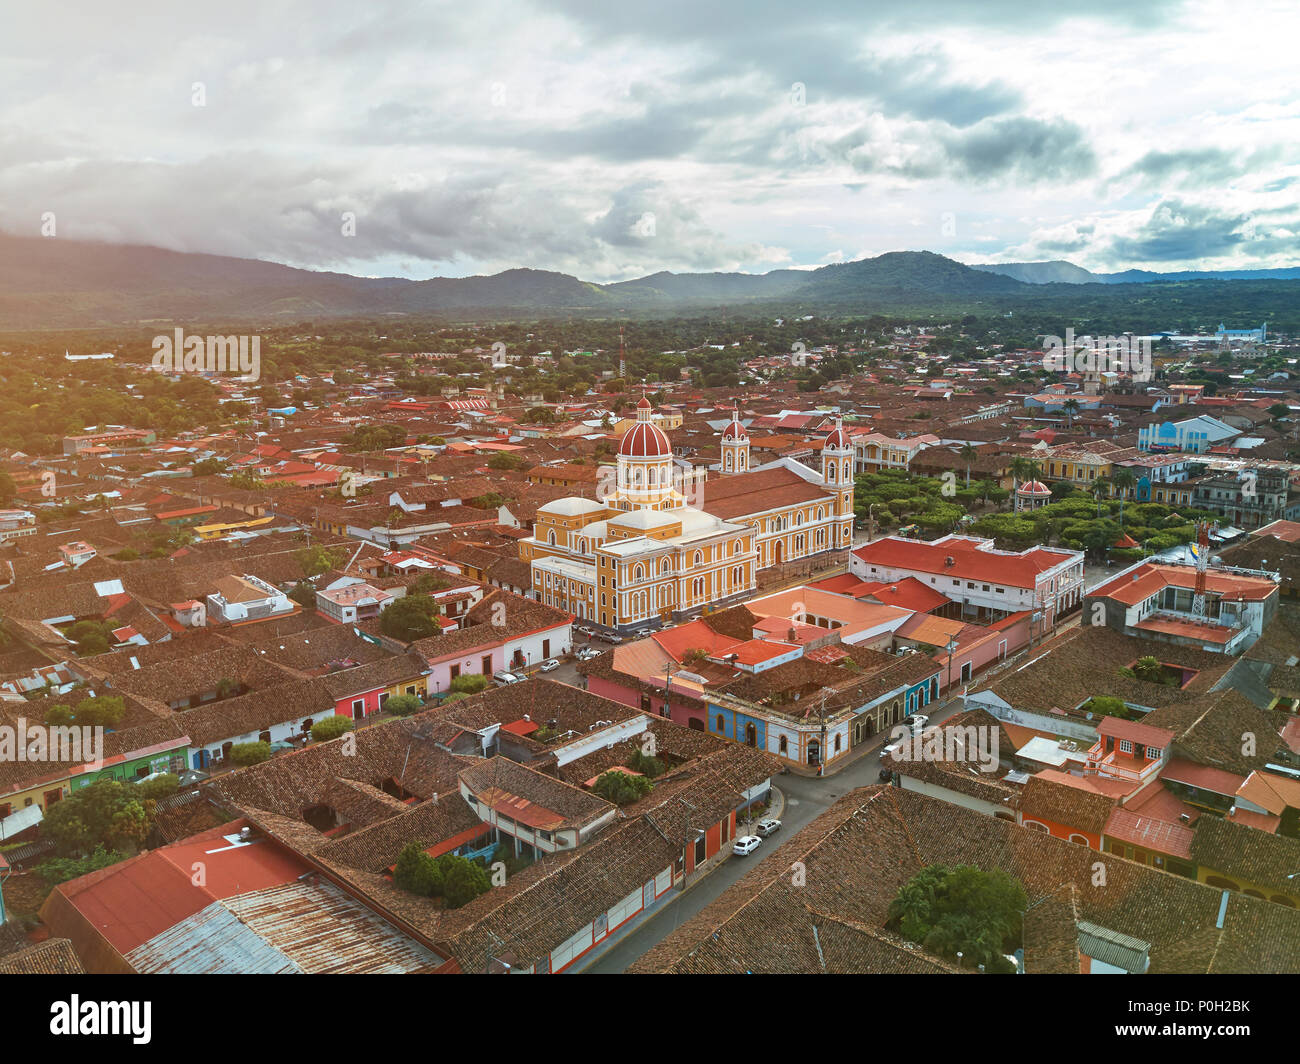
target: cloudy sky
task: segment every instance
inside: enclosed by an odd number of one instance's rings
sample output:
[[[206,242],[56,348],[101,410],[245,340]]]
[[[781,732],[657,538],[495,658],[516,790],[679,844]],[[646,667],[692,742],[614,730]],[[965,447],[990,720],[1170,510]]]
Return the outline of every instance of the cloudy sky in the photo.
[[[1066,259],[1094,270],[1300,266],[1300,93],[1295,75],[1300,8],[1294,1],[970,0],[689,0],[474,0],[460,3],[311,0],[226,0],[222,4],[96,0],[86,3],[8,5],[0,48],[0,231],[36,235],[51,211],[60,236],[220,253],[372,275],[459,276],[529,265],[607,282],[658,271],[746,270],[810,266],[907,249],[929,249],[967,262]]]

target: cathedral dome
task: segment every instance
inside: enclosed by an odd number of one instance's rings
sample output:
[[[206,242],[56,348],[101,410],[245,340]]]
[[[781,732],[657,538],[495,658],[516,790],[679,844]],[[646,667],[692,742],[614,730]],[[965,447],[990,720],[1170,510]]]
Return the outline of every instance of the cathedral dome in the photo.
[[[651,419],[652,406],[644,395],[637,405],[637,422],[622,436],[617,453],[621,457],[671,457],[671,448],[667,435]]]
[[[850,449],[852,445],[848,434],[844,429],[841,423],[837,423],[836,427],[826,436],[824,443],[824,447],[829,448]]]

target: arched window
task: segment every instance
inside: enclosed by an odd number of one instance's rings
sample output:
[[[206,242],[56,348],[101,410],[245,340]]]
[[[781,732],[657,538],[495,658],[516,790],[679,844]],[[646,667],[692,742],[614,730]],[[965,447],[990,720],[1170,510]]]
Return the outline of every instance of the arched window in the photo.
[[[733,457],[729,452],[726,458],[726,462],[725,467],[728,471],[732,470],[733,466]]]
[[[741,540],[737,540],[733,542],[731,551],[732,555],[739,553],[743,550],[743,546]]]
[[[836,468],[834,464],[831,464],[828,469],[828,474],[829,480],[833,482],[836,480]]]
[[[554,546],[556,542],[556,537],[553,529],[548,532],[548,543],[550,546]]]
[[[671,562],[669,558],[666,557],[661,560],[660,567],[660,571],[663,573],[667,573],[671,571]]]
[[[1027,820],[1023,822],[1023,826],[1028,829],[1050,834],[1049,830],[1046,825],[1036,821]]]
[[[788,753],[788,741],[786,736],[782,735],[779,739],[778,748],[778,753],[782,756],[786,756]]]
[[[716,728],[717,732],[721,733],[725,732],[725,720],[723,715],[719,714],[716,718]]]
[[[1075,833],[1071,833],[1068,840],[1072,843],[1082,844],[1086,846],[1089,845],[1087,838],[1081,834]]]
[[[824,507],[818,506],[816,514],[817,520],[820,521],[824,519],[825,514]]]
[[[697,566],[701,565],[703,560],[703,553],[697,550],[694,555],[693,564]]]
[[[642,565],[638,563],[635,568],[634,580],[639,581],[644,578],[644,571]]]

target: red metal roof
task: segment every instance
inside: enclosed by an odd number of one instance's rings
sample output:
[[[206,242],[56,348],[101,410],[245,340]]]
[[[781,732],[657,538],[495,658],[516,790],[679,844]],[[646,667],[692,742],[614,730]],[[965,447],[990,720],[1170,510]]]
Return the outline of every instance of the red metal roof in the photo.
[[[1169,780],[1228,796],[1234,796],[1245,781],[1245,777],[1228,771],[1196,763],[1180,758],[1173,758],[1160,773],[1160,778]]]
[[[1122,806],[1112,811],[1104,830],[1106,836],[1162,853],[1190,860],[1191,856],[1190,847],[1194,834],[1191,828],[1180,823],[1161,820],[1135,813]]]
[[[855,549],[855,556],[870,565],[923,572],[950,577],[994,583],[1005,586],[1034,589],[1038,574],[1071,559],[1071,554],[1037,546],[1019,554],[1009,554],[981,548],[979,542],[966,538],[951,537],[931,542],[911,540],[890,536]],[[947,558],[953,558],[953,566],[946,565]]]

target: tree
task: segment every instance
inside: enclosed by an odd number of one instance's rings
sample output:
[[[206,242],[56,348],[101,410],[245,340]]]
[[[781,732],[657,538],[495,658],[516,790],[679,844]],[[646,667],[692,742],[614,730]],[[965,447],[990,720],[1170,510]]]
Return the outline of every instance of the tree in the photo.
[[[74,710],[74,719],[78,726],[97,726],[112,728],[119,724],[125,713],[125,703],[123,698],[118,696],[97,696],[84,699],[77,704]]]
[[[487,677],[481,674],[461,674],[451,680],[450,689],[454,692],[468,694],[478,693],[487,688],[489,682]]]
[[[1036,479],[1038,474],[1038,465],[1030,459],[1023,456],[1017,456],[1012,462],[1011,466],[1013,477],[1013,492],[1019,488],[1021,481],[1026,482]]]
[[[1120,510],[1119,514],[1121,530],[1124,524],[1124,503],[1126,494],[1136,483],[1137,479],[1132,469],[1124,466],[1113,466],[1110,476],[1110,481],[1115,488],[1120,500]]]
[[[1127,719],[1130,714],[1127,706],[1122,699],[1110,696],[1092,696],[1081,708],[1086,712],[1090,712],[1095,715],[1110,716]]]
[[[1067,431],[1072,430],[1073,418],[1080,408],[1080,404],[1076,398],[1070,396],[1063,404],[1063,410],[1067,416]]]
[[[229,759],[239,766],[250,766],[269,760],[272,755],[270,743],[263,741],[233,744],[228,755]]]
[[[383,633],[407,643],[436,634],[439,629],[433,618],[439,615],[440,607],[430,596],[408,594],[389,603],[380,614],[380,626]]]
[[[649,794],[653,788],[652,781],[644,776],[633,776],[614,770],[601,773],[592,786],[591,791],[615,805],[625,805],[630,804]]]
[[[969,489],[971,467],[978,457],[978,450],[971,443],[966,443],[961,448],[959,453],[961,458],[965,464],[966,468],[965,486]]]
[[[452,855],[445,855],[438,859],[442,866],[442,895],[448,908],[458,908],[490,889],[492,884],[485,868],[480,863]]]
[[[107,652],[113,639],[111,625],[97,620],[84,620],[74,624],[68,629],[66,634],[76,644],[77,652],[80,656],[93,656]]]
[[[73,793],[62,800],[47,807],[42,824],[42,834],[50,836],[63,853],[84,854],[99,846],[130,850],[142,845],[147,835],[154,806],[154,800],[140,797],[133,785],[110,779],[102,779]]]
[[[17,487],[15,482],[10,474],[6,472],[0,472],[0,506],[9,506],[17,494]]]
[[[988,972],[1009,972],[1015,969],[1003,955],[1018,946],[1023,915],[1029,901],[1022,885],[1001,869],[986,871],[967,865],[951,867],[937,865],[924,868],[902,886],[888,911],[888,926],[894,927],[905,937],[952,959],[962,954],[961,964],[983,964]]]
[[[164,773],[153,778],[134,784],[135,790],[138,797],[156,800],[174,795],[179,791],[179,779],[174,773]]]
[[[646,777],[653,778],[662,775],[666,768],[665,763],[656,757],[645,753],[639,747],[634,749],[631,755],[626,759],[627,767],[641,773]]]
[[[389,697],[384,704],[385,711],[396,716],[408,716],[417,712],[423,708],[423,704],[419,697],[413,694],[400,694]]]
[[[289,593],[288,597],[295,602],[306,609],[314,608],[316,599],[316,590],[313,584],[306,581],[299,581]]]
[[[417,842],[410,842],[402,849],[394,869],[394,883],[399,887],[412,893],[426,897],[441,893],[442,887],[441,867]]]
[[[494,454],[489,459],[487,465],[494,470],[518,470],[523,468],[527,462],[521,457],[509,452],[500,451]]]
[[[350,718],[338,714],[325,718],[313,724],[310,731],[311,737],[314,741],[329,741],[355,729],[355,722]]]
[[[56,885],[117,863],[125,859],[128,855],[120,852],[107,850],[100,846],[85,856],[77,858],[52,858],[35,866],[35,870],[42,880],[51,885]]]
[[[313,545],[295,552],[295,558],[307,578],[315,577],[342,566],[346,560],[344,550],[336,548],[332,549],[317,545]]]

